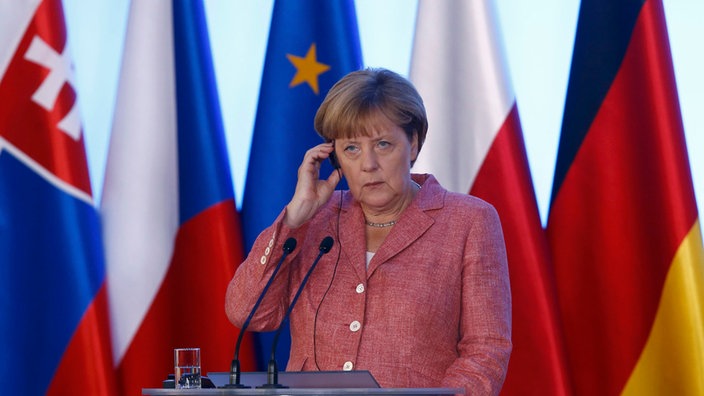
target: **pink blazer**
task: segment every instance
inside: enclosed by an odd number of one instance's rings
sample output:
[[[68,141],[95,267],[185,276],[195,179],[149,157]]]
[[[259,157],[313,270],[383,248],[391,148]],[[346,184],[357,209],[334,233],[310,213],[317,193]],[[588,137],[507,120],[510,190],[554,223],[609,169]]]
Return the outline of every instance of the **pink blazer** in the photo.
[[[260,234],[244,263],[238,269],[228,288],[225,309],[232,323],[241,326],[281,256],[283,243],[289,237],[295,237],[299,245],[286,260],[250,325],[250,330],[271,331],[277,328],[305,274],[318,254],[320,241],[328,235],[336,239],[332,250],[321,258],[290,317],[292,344],[287,370],[369,370],[382,387],[461,387],[470,395],[498,395],[504,380],[511,350],[511,297],[504,241],[498,215],[492,206],[476,197],[448,192],[430,175],[412,175],[422,188],[397,222],[366,268],[365,253],[365,225],[362,210],[347,191],[342,194],[342,208],[338,191],[307,224],[291,230],[282,223],[283,212],[274,223]]]

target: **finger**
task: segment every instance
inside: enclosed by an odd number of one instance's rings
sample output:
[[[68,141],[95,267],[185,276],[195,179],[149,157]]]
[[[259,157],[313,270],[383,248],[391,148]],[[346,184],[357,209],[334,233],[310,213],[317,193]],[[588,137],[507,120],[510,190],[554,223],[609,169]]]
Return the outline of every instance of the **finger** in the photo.
[[[332,150],[330,148],[327,144],[322,144],[309,149],[306,153],[304,157],[303,164],[307,164],[314,165],[317,167],[326,159],[328,158],[329,154]]]
[[[339,182],[341,181],[342,175],[340,170],[334,170],[329,176],[326,181],[327,184],[334,190]]]

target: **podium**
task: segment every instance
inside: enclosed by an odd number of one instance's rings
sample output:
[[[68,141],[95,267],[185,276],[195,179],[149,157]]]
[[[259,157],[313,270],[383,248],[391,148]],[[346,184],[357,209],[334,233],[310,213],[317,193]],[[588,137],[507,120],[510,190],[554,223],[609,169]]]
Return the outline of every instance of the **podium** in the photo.
[[[233,389],[217,388],[225,384],[229,383],[229,372],[208,373],[207,377],[212,381],[216,388],[196,389],[181,389],[147,388],[142,389],[142,395],[157,396],[183,396],[218,395],[225,396],[248,395],[368,395],[445,395],[464,394],[464,389],[458,388],[381,388],[369,371],[310,371],[306,372],[279,372],[279,383],[288,388],[257,388],[267,382],[267,372],[249,372],[241,374],[241,383],[251,388]]]

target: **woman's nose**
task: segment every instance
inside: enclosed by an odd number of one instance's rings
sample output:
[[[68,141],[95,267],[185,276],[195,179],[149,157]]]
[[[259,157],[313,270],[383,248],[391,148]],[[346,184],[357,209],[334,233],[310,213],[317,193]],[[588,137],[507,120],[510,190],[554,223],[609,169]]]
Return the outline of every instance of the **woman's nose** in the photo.
[[[378,168],[378,159],[376,153],[372,150],[364,150],[362,153],[362,169],[365,171],[372,171]]]

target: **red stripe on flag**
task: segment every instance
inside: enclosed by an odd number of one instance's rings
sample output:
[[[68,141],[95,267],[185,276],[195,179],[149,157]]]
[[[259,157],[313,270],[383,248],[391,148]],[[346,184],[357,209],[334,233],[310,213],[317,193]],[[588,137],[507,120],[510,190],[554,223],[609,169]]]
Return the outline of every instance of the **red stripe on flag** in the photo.
[[[201,368],[204,375],[211,371],[229,371],[238,331],[227,319],[224,309],[226,288],[236,268],[244,258],[242,237],[234,200],[227,200],[210,208],[183,224],[177,235],[174,256],[163,283],[118,369],[123,395],[141,395],[141,389],[161,387],[161,383],[173,370],[173,349],[179,347],[201,347]],[[255,369],[254,356],[250,341],[245,338],[241,353],[242,371],[251,371]]]
[[[47,396],[72,394],[95,395],[116,395],[115,391],[116,387],[109,333],[109,324],[106,286],[103,285],[86,311],[64,353],[47,391]]]
[[[26,58],[31,44],[35,39],[43,43],[39,52],[55,61],[66,49],[66,32],[63,12],[60,0],[43,0],[38,8],[0,82],[0,130],[0,134],[21,151],[62,180],[71,185],[91,195],[91,190],[82,132],[76,141],[59,128],[58,124],[76,104],[76,93],[59,65],[54,64],[55,70]],[[57,97],[51,108],[45,109],[32,98],[48,80],[62,82],[55,86]],[[49,93],[54,93],[53,89],[48,89]]]
[[[696,209],[674,78],[672,71],[663,11],[660,2],[646,1],[635,28],[621,67],[568,172],[551,208],[548,229],[558,281],[558,289],[575,383],[581,394],[618,394],[623,388],[640,356],[651,329],[665,279],[676,250],[696,220]]]
[[[516,106],[514,104],[485,158],[470,193],[487,201],[495,207],[500,216],[506,244],[513,303],[513,322],[512,339],[514,345],[502,394],[513,394],[517,395],[540,394],[561,395],[568,394],[569,387],[564,346],[559,323],[553,271],[549,258],[549,252],[539,216]]]

